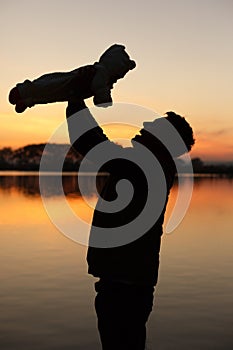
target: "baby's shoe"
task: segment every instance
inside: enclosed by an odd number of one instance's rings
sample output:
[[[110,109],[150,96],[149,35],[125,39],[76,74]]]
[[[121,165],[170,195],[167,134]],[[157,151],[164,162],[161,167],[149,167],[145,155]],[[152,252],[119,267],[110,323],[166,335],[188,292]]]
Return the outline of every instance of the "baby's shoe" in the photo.
[[[25,111],[27,107],[21,98],[17,87],[15,87],[10,91],[9,96],[9,102],[14,105],[16,105],[15,108],[15,110],[17,113],[21,113]]]

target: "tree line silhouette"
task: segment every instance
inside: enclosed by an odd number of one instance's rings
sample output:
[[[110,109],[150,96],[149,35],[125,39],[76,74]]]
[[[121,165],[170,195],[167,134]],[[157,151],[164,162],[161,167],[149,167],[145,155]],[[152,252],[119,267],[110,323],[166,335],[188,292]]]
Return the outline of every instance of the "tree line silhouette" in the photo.
[[[9,147],[7,147],[0,149],[0,170],[12,170],[35,171],[39,171],[41,158],[45,148],[46,144],[32,144],[19,148],[15,150]],[[54,170],[52,164],[53,164],[52,159],[63,156],[64,160],[63,171],[77,171],[82,158],[82,156],[73,150],[71,146],[67,144],[48,144],[46,148],[46,152],[44,155],[47,164],[48,164],[47,168],[49,172]]]
[[[9,147],[0,148],[0,170],[36,171],[39,171],[41,158],[46,144],[40,143],[42,144],[32,144],[14,150]],[[82,156],[75,151],[73,149],[69,144],[47,144],[45,156],[48,171],[55,171],[52,167],[54,157],[64,157],[63,171],[77,171],[82,160]],[[225,164],[224,163],[218,164],[206,164],[199,158],[193,158],[192,162],[194,173],[203,174],[214,174],[233,177],[233,163]],[[86,167],[87,171],[92,171],[92,164],[87,162]],[[185,165],[184,163],[183,169],[184,173],[186,172]]]

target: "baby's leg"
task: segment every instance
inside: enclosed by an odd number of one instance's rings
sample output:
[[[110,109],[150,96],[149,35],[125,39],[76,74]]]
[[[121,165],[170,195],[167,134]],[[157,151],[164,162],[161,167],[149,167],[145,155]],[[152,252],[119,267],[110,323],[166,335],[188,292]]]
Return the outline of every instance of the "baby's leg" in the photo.
[[[73,74],[69,73],[52,73],[44,75],[37,79],[33,81],[27,80],[21,84],[17,84],[18,89],[21,96],[27,106],[31,107],[36,104],[43,104],[55,102],[68,101],[70,94],[69,83],[73,76]]]
[[[19,113],[23,112],[27,107],[31,107],[37,104],[44,104],[48,103],[57,102],[68,101],[74,93],[73,88],[74,87],[73,80],[77,84],[79,79],[76,79],[77,74],[77,70],[66,73],[54,73],[46,74],[35,80],[34,81],[26,80],[22,83],[18,83],[15,88],[10,91],[9,98],[10,103],[16,104],[16,111]]]

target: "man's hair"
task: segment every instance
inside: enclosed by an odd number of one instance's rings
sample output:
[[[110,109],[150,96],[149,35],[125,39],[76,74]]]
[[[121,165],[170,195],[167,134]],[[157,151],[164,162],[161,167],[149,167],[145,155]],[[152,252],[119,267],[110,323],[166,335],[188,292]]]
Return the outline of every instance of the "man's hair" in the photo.
[[[168,111],[170,112],[166,112],[166,118],[176,129],[180,135],[184,142],[186,146],[188,151],[190,151],[195,142],[194,136],[193,135],[193,131],[191,127],[187,121],[186,122],[185,118],[175,113],[176,112]]]

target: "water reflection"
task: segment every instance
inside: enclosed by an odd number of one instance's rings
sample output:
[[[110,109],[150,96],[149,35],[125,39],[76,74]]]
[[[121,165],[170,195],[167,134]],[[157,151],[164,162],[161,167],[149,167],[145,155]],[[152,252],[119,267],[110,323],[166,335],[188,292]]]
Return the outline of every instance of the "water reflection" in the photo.
[[[64,174],[62,177],[63,191],[66,196],[80,196],[80,184],[82,187],[82,191],[83,195],[87,196],[91,196],[95,191],[95,186],[99,194],[107,178],[107,175],[100,176],[94,177],[96,176],[87,175],[79,176],[79,181],[77,175],[73,174],[69,175]],[[27,175],[0,175],[0,190],[5,191],[10,191],[15,190],[29,196],[40,196],[40,184],[39,177],[36,172],[33,177],[33,174]],[[57,175],[49,174],[47,175],[43,175],[43,196],[50,197],[63,195],[59,185],[60,181],[60,177]]]
[[[11,192],[9,191],[15,190],[29,196],[40,196],[40,190],[39,177],[37,172],[4,172],[0,172],[0,191]],[[93,174],[83,174],[78,177],[76,173],[64,173],[62,177],[62,182],[65,195],[72,197],[73,196],[80,196],[80,184],[82,188],[82,192],[84,196],[92,196],[96,188],[99,194],[107,179],[107,174],[95,177]],[[48,174],[43,174],[44,183],[43,190],[43,196],[51,197],[64,195],[59,188],[59,175],[52,173]],[[224,183],[230,184],[233,183],[233,179],[227,178],[221,178],[214,176],[194,176],[194,182],[195,188],[202,187],[206,185],[220,180]],[[184,176],[185,177],[180,177],[180,183],[181,187],[190,179]],[[177,188],[177,180],[175,180],[175,184],[173,188],[173,192],[176,192]]]
[[[0,349],[6,350],[25,349],[55,350],[74,349],[96,350],[101,348],[96,327],[96,319],[93,303],[94,296],[93,279],[87,275],[86,254],[86,247],[75,244],[58,232],[51,223],[45,211],[40,197],[38,176],[26,174],[22,176],[1,174],[0,179],[0,233],[1,255],[0,321],[2,334],[0,338]],[[232,220],[233,214],[233,179],[195,178],[193,196],[187,214],[179,227],[170,235],[164,235],[161,254],[161,262],[159,283],[155,295],[155,305],[149,321],[149,330],[148,349],[168,349],[229,350],[233,348],[232,331],[232,304],[233,282],[232,270],[233,228]],[[73,209],[81,212],[83,220],[91,222],[92,209],[86,207],[79,192],[76,175],[67,175],[63,177],[64,190]],[[48,192],[51,201],[59,205],[61,194],[57,192],[56,176],[52,176],[49,181]],[[86,184],[86,196],[92,196],[95,185],[95,177],[82,177]],[[169,210],[174,205],[178,188],[174,185],[169,200]],[[106,179],[99,177],[101,187]]]

